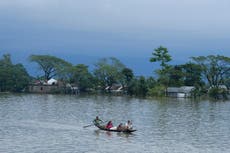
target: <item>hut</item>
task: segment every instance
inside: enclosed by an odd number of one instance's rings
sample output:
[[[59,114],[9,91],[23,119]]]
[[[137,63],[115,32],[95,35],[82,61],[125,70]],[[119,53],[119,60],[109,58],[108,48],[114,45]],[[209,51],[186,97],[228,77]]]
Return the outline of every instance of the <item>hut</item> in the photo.
[[[193,86],[183,86],[181,87],[168,87],[166,90],[166,96],[170,97],[183,98],[191,97],[191,95],[192,91],[196,88]]]

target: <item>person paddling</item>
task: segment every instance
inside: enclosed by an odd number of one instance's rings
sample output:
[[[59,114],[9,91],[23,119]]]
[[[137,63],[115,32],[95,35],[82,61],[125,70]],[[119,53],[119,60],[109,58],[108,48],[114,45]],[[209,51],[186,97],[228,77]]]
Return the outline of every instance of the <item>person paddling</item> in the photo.
[[[99,125],[100,125],[100,123],[104,122],[100,119],[99,118],[97,115],[96,117],[93,121],[94,124]]]

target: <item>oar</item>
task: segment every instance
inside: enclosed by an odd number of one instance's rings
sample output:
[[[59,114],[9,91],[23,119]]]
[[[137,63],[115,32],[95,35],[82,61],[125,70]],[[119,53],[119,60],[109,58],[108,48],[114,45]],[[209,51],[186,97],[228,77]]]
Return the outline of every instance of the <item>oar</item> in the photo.
[[[90,125],[83,126],[83,128],[89,127],[94,125],[94,123],[92,124],[88,124]],[[101,121],[101,123],[107,122],[109,121]]]
[[[84,128],[89,127],[94,125],[95,124],[92,124],[88,125],[82,127]]]

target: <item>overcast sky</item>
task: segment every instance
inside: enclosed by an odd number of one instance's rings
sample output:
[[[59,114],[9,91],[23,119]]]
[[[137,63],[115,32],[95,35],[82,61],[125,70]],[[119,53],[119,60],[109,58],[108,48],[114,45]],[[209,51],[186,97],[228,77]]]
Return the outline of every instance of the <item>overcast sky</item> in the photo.
[[[17,51],[32,53],[51,53],[58,54],[62,53],[72,55],[76,54],[105,57],[110,56],[122,57],[129,56],[130,58],[137,57],[149,58],[154,49],[162,45],[167,47],[174,60],[178,61],[187,59],[188,57],[195,56],[215,54],[220,54],[226,56],[230,56],[229,52],[230,48],[229,42],[230,42],[230,0],[0,0],[0,52],[10,51],[9,52]]]

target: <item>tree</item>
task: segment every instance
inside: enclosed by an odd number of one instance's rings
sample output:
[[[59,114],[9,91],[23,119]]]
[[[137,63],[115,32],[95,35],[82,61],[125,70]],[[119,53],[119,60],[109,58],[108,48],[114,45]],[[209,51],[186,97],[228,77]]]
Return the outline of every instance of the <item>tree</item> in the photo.
[[[95,65],[95,67],[94,74],[98,81],[100,86],[104,89],[107,86],[111,86],[115,83],[121,83],[122,71],[125,67],[119,60],[113,57],[109,57],[111,58],[104,58],[99,60]]]
[[[189,62],[190,63],[187,63],[183,65],[181,65],[182,69],[183,72],[185,76],[184,81],[184,85],[187,86],[194,86],[198,85],[199,86],[203,86],[204,84],[204,82],[202,80],[202,69],[200,65]]]
[[[36,62],[39,66],[39,67],[44,73],[44,77],[47,81],[48,80],[56,76],[63,78],[68,74],[70,69],[71,69],[72,65],[71,64],[67,62],[62,59],[53,56],[47,55],[31,55],[30,57],[30,61],[32,62]]]
[[[230,77],[226,77],[224,81],[228,88],[230,88]],[[226,76],[230,76],[230,72],[228,72],[227,71]]]
[[[148,88],[147,96],[148,94],[148,96],[152,96],[161,97],[165,95],[165,87],[161,84],[157,83],[157,82],[153,77],[149,77],[149,79],[148,77],[146,81]]]
[[[174,86],[179,87],[183,85],[184,85],[184,78],[185,74],[183,73],[181,65],[174,65],[176,66],[172,66],[169,70],[168,68],[169,79],[170,77],[168,85],[170,86]]]
[[[160,62],[160,66],[163,68],[168,66],[167,63],[167,62],[171,61],[171,57],[168,52],[167,48],[166,48],[162,46],[160,46],[160,47],[153,50],[155,51],[151,54],[154,56],[150,58],[150,62]]]
[[[4,56],[3,54],[3,59],[0,60],[0,91],[4,92],[5,91],[12,91],[12,89],[14,85],[12,78],[11,78],[13,70],[11,69],[13,69],[13,65],[11,61],[11,58],[9,54],[5,54]]]
[[[132,70],[128,68],[124,68],[121,73],[122,73],[123,78],[122,76],[123,80],[123,86],[128,86],[133,78],[134,76],[133,71]]]
[[[167,48],[166,48],[162,46],[160,46],[160,47],[153,50],[155,51],[151,54],[154,56],[150,58],[150,62],[160,62],[161,69],[156,71],[157,75],[158,73],[159,79],[158,81],[166,86],[168,86],[169,82],[169,80],[170,78],[168,73],[170,68],[171,68],[170,65],[166,64],[170,61],[171,61],[171,57],[168,52]]]
[[[72,81],[77,84],[79,88],[81,91],[85,91],[90,88],[93,87],[93,77],[89,71],[88,70],[88,66],[87,66],[83,64],[79,64],[73,67],[73,76]]]
[[[17,64],[13,66],[12,81],[13,79],[14,85],[13,91],[15,92],[19,92],[23,90],[26,90],[24,89],[28,86],[30,79],[30,77],[26,70],[22,64]]]
[[[148,88],[146,80],[144,76],[140,76],[140,77],[133,78],[129,85],[128,89],[128,93],[129,95],[142,96],[146,96],[147,94]]]
[[[3,54],[3,59],[0,60],[0,91],[7,91],[16,92],[20,92],[26,88],[28,86],[30,78],[26,70],[22,64],[18,64],[14,65],[11,61],[11,56],[8,54],[4,55]]]
[[[148,89],[150,89],[156,86],[157,84],[156,80],[152,77],[148,77],[146,80],[146,82]]]
[[[230,66],[230,58],[228,57],[217,55],[218,56],[212,55],[210,55],[205,57],[206,56],[192,57],[192,58],[195,62],[201,66],[202,73],[205,78],[206,78],[208,82],[210,87],[214,87],[218,88],[221,85],[225,84],[225,81],[229,78]]]
[[[148,89],[147,86],[146,80],[144,76],[141,76],[138,81],[138,95],[142,96],[146,96],[147,94]]]

